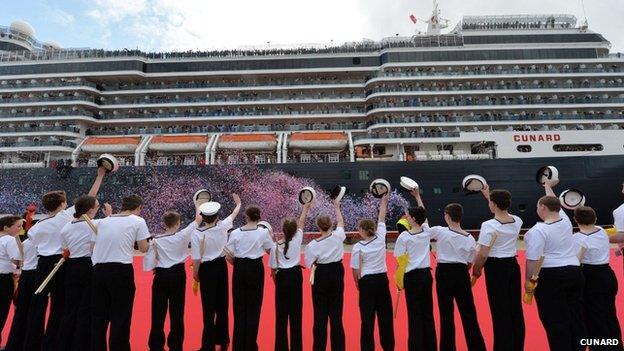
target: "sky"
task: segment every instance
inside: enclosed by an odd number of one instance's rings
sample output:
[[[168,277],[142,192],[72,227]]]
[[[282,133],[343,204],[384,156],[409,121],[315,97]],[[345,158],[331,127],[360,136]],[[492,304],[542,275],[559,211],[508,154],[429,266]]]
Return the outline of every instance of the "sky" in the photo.
[[[419,20],[415,26],[409,19],[410,14],[425,19],[429,17],[433,6],[431,0],[175,0],[25,0],[17,1],[1,0],[0,25],[8,26],[13,20],[25,20],[36,29],[36,38],[41,41],[55,41],[65,48],[139,49],[147,51],[201,50],[254,47],[275,47],[297,44],[324,44],[360,41],[364,38],[376,40],[395,35],[408,36],[426,29],[426,24]],[[585,0],[585,12],[581,0],[439,0],[442,17],[449,20],[449,31],[465,15],[556,14],[574,14],[579,22],[586,16],[591,30],[603,34],[612,44],[612,52],[624,52],[624,0]]]

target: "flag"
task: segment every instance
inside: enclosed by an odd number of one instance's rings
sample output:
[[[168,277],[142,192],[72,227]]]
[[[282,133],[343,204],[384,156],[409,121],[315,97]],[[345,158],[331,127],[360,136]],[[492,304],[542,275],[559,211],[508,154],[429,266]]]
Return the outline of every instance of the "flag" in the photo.
[[[410,19],[415,25],[417,21],[417,17],[415,15],[411,14],[410,17]]]

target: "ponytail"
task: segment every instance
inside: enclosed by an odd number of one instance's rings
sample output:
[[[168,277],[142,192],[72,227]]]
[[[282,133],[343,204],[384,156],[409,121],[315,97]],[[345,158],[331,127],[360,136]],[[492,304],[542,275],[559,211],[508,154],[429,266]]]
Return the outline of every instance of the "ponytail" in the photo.
[[[284,244],[284,256],[287,260],[288,259],[287,254],[289,248],[289,244],[292,239],[296,233],[297,229],[297,222],[293,219],[287,219],[285,220],[284,220],[282,229],[283,231],[285,243]]]

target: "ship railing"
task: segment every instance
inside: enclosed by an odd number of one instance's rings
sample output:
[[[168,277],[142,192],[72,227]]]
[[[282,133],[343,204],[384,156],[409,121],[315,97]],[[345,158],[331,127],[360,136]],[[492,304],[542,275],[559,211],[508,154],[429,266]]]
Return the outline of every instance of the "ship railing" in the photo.
[[[276,48],[258,49],[235,49],[223,50],[149,53],[138,50],[87,50],[81,49],[77,50],[69,49],[38,51],[23,51],[7,52],[0,54],[0,62],[24,61],[57,60],[93,58],[128,58],[135,57],[141,59],[151,59],[155,60],[166,59],[210,58],[231,58],[257,56],[277,56],[292,55],[358,53],[375,52],[393,48],[456,46],[463,46],[463,36],[455,34],[426,36],[415,36],[406,40],[391,40],[383,42],[371,42],[349,43],[337,46],[315,47]]]
[[[76,147],[75,142],[71,141],[53,140],[31,141],[24,141],[10,142],[5,140],[4,142],[0,142],[0,147],[29,147],[52,146],[57,146]]]
[[[163,98],[137,99],[119,99],[110,101],[108,99],[102,104],[111,106],[125,104],[144,104],[148,103],[153,104],[191,103],[200,102],[205,103],[224,102],[222,103],[235,102],[254,102],[261,103],[269,101],[305,101],[310,100],[321,103],[325,103],[329,100],[335,100],[364,99],[364,94],[346,94],[341,96],[339,95],[328,94],[323,96],[312,95],[308,96],[275,96],[269,97],[265,96],[259,97],[251,97],[247,98],[241,97],[231,97],[230,99],[222,98],[216,98],[212,97],[208,98],[204,97],[182,97],[177,99],[170,96],[164,96]]]
[[[460,122],[499,122],[533,121],[568,120],[613,120],[624,119],[624,114],[620,113],[618,114],[545,114],[541,115],[537,114],[517,115],[475,116],[441,116],[419,117],[408,117],[386,118],[377,119],[370,123],[369,127],[379,124],[399,123],[403,124],[410,123],[437,123]]]
[[[379,77],[415,77],[438,76],[460,76],[483,75],[516,75],[539,74],[561,74],[584,73],[619,73],[624,72],[624,67],[614,66],[616,67],[611,66],[603,69],[597,68],[582,68],[565,70],[551,69],[525,69],[493,70],[484,70],[476,69],[457,71],[384,71],[371,74],[372,78]]]
[[[377,88],[367,91],[366,96],[379,93],[387,93],[404,92],[408,93],[415,92],[442,92],[465,91],[487,91],[492,92],[496,90],[515,90],[538,89],[575,89],[598,88],[619,88],[624,87],[624,82],[602,83],[583,84],[582,82],[575,84],[555,84],[553,85],[549,83],[537,84],[517,85],[511,82],[509,85],[500,83],[489,85],[483,85],[475,86],[464,83],[460,86],[455,85],[451,86],[441,86],[435,87],[429,86],[407,87],[398,88],[390,87]]]
[[[74,101],[78,101],[95,102],[96,101],[93,97],[82,95],[78,96],[74,96],[52,97],[38,97],[12,98],[14,97],[6,98],[0,98],[0,104],[9,104],[19,102],[30,102],[34,103],[41,102],[55,102]]]
[[[99,117],[102,119],[139,118],[159,118],[194,117],[200,117],[247,116],[253,117],[256,116],[269,116],[273,115],[278,116],[300,116],[315,115],[338,114],[363,114],[365,113],[363,109],[336,109],[334,110],[294,110],[290,111],[276,110],[240,111],[225,111],[209,113],[211,112],[197,112],[193,113],[189,112],[183,113],[161,113],[154,111],[147,114],[120,114],[116,115],[112,114],[104,114]]]
[[[66,82],[55,81],[47,82],[38,82],[34,83],[26,81],[23,83],[18,84],[14,82],[10,81],[4,81],[0,82],[0,90],[9,89],[23,89],[38,88],[45,87],[43,88],[58,87],[87,87],[96,88],[96,84],[85,80],[80,81]]]
[[[66,126],[68,127],[58,126],[37,126],[33,127],[0,127],[0,133],[12,133],[31,132],[35,133],[36,132],[56,132],[54,131],[62,132],[66,132],[79,133],[80,129],[76,127],[72,127]]]
[[[353,135],[353,140],[355,141],[368,139],[409,138],[443,138],[450,137],[455,138],[460,137],[460,132],[442,131],[420,132],[414,132],[387,132],[369,133],[358,135]]]
[[[214,88],[225,88],[256,87],[260,86],[264,88],[270,88],[276,86],[303,86],[307,85],[312,86],[331,85],[356,84],[361,85],[367,80],[363,79],[339,79],[334,80],[300,79],[295,79],[290,81],[255,81],[243,80],[235,83],[213,82],[189,83],[157,84],[151,84],[131,85],[120,83],[116,85],[104,85],[102,90],[109,91],[142,90],[169,89],[191,89]]]
[[[624,103],[624,98],[601,98],[597,97],[587,98],[574,98],[561,97],[554,99],[549,98],[540,100],[511,98],[505,99],[493,99],[489,100],[475,99],[453,100],[446,100],[430,102],[416,100],[405,100],[400,103],[379,103],[367,106],[367,110],[370,111],[377,109],[392,108],[429,107],[443,107],[466,106],[495,106],[502,105],[515,106],[519,105],[564,104],[585,104],[608,103]]]

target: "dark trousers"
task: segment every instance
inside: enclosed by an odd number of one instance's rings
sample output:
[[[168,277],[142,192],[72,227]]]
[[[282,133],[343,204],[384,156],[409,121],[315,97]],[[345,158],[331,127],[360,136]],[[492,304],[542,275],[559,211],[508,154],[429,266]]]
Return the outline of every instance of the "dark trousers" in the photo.
[[[561,351],[582,350],[586,347],[580,345],[580,339],[586,336],[585,327],[582,313],[583,305],[583,292],[585,281],[580,266],[565,266],[553,268],[541,268],[538,284],[535,290],[535,297],[539,316],[546,332],[549,345],[551,351]]]
[[[318,264],[315,273],[315,281],[312,287],[312,294],[314,314],[313,339],[313,351],[326,351],[328,319],[331,324],[331,351],[341,351],[345,350],[345,336],[342,318],[344,298],[344,269],[342,261],[326,264]]]
[[[371,351],[375,350],[374,327],[375,317],[377,317],[377,322],[380,338],[381,347],[385,351],[394,350],[395,343],[394,336],[393,318],[392,301],[389,288],[389,282],[387,277],[387,273],[366,275],[358,280],[359,291],[359,305],[361,321],[360,350]]]
[[[491,257],[487,259],[484,267],[486,287],[492,319],[494,336],[494,351],[520,351],[524,350],[525,329],[521,298],[522,291],[520,268],[515,257],[505,258],[497,258]]]
[[[0,334],[4,328],[6,322],[14,291],[13,273],[4,273],[0,275]]]
[[[624,350],[622,343],[622,335],[616,312],[616,298],[618,287],[618,283],[615,275],[608,263],[603,265],[582,265],[582,270],[585,280],[583,304],[588,338],[593,339],[615,339],[619,340],[618,346],[590,346],[590,350]]]
[[[63,313],[65,301],[65,264],[63,264],[41,293],[33,295],[29,312],[24,347],[24,351],[33,351],[37,350],[54,351],[58,349],[58,333]],[[37,280],[35,291],[52,270],[57,262],[61,259],[62,255],[54,255],[50,256],[40,256],[38,260],[37,270]],[[48,305],[48,293],[50,297],[50,311],[46,325],[45,321],[46,312]]]
[[[437,351],[437,343],[433,312],[433,305],[432,290],[433,280],[430,267],[429,268],[415,269],[405,273],[404,278],[404,290],[408,315],[408,351]]]
[[[135,292],[134,273],[132,264],[114,263],[100,263],[93,266],[92,285],[91,313],[91,351],[105,351],[107,347],[106,336],[108,327],[110,322],[108,346],[109,351],[125,351],[130,350],[130,331],[133,303]]]
[[[215,351],[215,345],[224,345],[229,344],[229,318],[228,314],[229,300],[229,292],[227,264],[225,258],[221,257],[211,261],[201,262],[199,269],[200,288],[203,318],[202,345],[201,351]]]
[[[24,344],[30,305],[34,291],[38,288],[37,281],[37,273],[35,269],[31,270],[23,270],[20,276],[17,294],[17,298],[15,301],[15,311],[5,350],[8,351],[20,351],[24,350]]]
[[[466,264],[458,263],[438,263],[436,270],[436,290],[438,299],[440,318],[440,351],[456,351],[455,336],[454,309],[454,301],[457,303],[464,331],[465,338],[469,351],[486,351],[484,340],[479,327],[474,300],[471,288],[469,272]]]
[[[151,313],[152,311],[151,326],[148,343],[150,351],[164,351],[165,339],[164,325],[167,312],[169,309],[170,327],[170,331],[167,338],[167,345],[170,351],[182,351],[183,347],[184,333],[184,313],[185,297],[186,275],[184,263],[180,263],[168,268],[155,268],[152,289],[152,296]]]
[[[239,258],[234,258],[233,281],[233,296],[234,318],[233,347],[234,351],[243,351],[258,350],[257,339],[258,330],[263,297],[264,279],[264,269],[261,257],[257,259]]]
[[[276,275],[275,280],[276,287],[275,292],[275,311],[276,315],[275,338],[275,351],[302,351],[302,312],[303,304],[302,281],[303,281],[301,267],[296,265],[295,267],[284,269],[279,269]],[[290,325],[290,345],[288,338],[288,328]]]
[[[92,262],[90,257],[84,257],[80,258],[71,258],[65,263],[66,267],[65,288],[65,306],[59,332],[59,350],[75,350],[80,351],[89,349],[90,341],[91,313],[90,307],[91,297]]]

